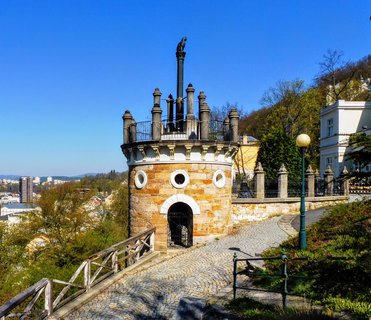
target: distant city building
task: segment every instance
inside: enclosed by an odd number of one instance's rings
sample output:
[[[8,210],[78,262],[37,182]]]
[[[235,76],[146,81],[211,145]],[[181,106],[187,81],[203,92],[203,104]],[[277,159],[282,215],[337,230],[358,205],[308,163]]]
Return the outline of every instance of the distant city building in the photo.
[[[234,176],[240,176],[238,177],[244,176],[249,179],[252,179],[254,175],[254,170],[256,166],[256,162],[259,150],[260,144],[259,140],[251,136],[244,134],[240,139],[240,144],[239,149],[234,159],[233,169],[234,171]]]
[[[46,182],[50,182],[50,184],[53,180],[54,179],[50,176],[48,176]]]
[[[56,179],[54,179],[53,184],[55,185],[62,184],[68,182],[68,181]]]
[[[367,134],[371,134],[371,102],[359,101],[351,101],[339,100],[334,103],[323,108],[320,113],[320,173],[323,175],[328,165],[331,167],[336,177],[340,175],[345,165],[349,171],[357,169],[357,165],[346,158],[346,153],[350,151],[349,142],[349,138],[351,134],[363,132]],[[369,170],[370,164],[365,170]]]
[[[23,203],[9,203],[11,204],[6,204],[2,205],[0,213],[1,216],[18,213],[29,212],[35,210],[37,207],[35,205]]]
[[[33,182],[32,177],[21,177],[19,180],[20,203],[31,203],[33,200]]]
[[[21,202],[20,201],[19,195],[7,192],[2,192],[4,193],[0,193],[0,204],[17,203]]]
[[[36,177],[33,179],[33,183],[36,184],[40,184],[40,177]]]
[[[0,184],[6,184],[4,185],[9,184],[16,184],[20,181],[12,179],[11,179],[0,179]]]
[[[1,206],[0,213],[0,221],[1,221],[7,222],[11,224],[18,223],[21,219],[19,218],[23,215],[35,210],[41,210],[40,208],[36,206],[31,204],[21,203],[8,203],[10,204],[5,204]]]

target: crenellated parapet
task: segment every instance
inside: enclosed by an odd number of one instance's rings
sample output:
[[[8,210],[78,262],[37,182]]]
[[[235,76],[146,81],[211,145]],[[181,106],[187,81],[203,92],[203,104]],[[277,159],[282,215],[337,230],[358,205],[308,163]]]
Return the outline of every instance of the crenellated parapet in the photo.
[[[123,147],[128,144],[145,141],[150,142],[158,142],[170,140],[214,141],[218,141],[238,143],[239,138],[238,131],[238,126],[239,116],[236,108],[232,108],[224,121],[211,119],[211,111],[206,101],[206,96],[202,90],[198,96],[198,118],[194,112],[194,103],[195,105],[194,95],[195,89],[190,83],[186,90],[187,94],[186,98],[187,102],[187,113],[186,117],[179,120],[174,121],[174,100],[171,93],[167,100],[167,111],[168,113],[166,118],[162,117],[163,112],[160,103],[161,92],[157,87],[153,93],[154,99],[154,104],[151,111],[152,117],[152,121],[136,122],[132,115],[129,111],[125,111],[123,117],[124,136]]]

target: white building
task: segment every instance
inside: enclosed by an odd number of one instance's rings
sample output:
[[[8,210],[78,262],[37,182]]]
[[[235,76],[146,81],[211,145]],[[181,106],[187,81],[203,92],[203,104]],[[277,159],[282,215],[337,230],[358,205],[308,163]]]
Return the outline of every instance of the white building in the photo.
[[[351,101],[339,100],[334,103],[322,109],[320,113],[320,172],[322,176],[328,164],[330,165],[336,177],[339,176],[345,165],[347,166],[348,170],[353,168],[353,164],[348,160],[346,160],[345,155],[349,150],[349,138],[351,134],[370,131],[371,125],[371,102],[359,101]]]
[[[0,213],[0,221],[6,222],[10,224],[20,223],[22,215],[28,214],[30,212],[35,210],[40,211],[40,207],[38,207],[34,205],[26,203],[9,203],[1,206]]]
[[[19,195],[5,192],[4,193],[0,193],[0,204],[17,203],[21,202],[20,201]]]
[[[5,204],[1,206],[0,213],[0,221],[9,222],[7,223],[14,224],[20,222],[21,218],[21,216],[35,210],[41,210],[40,207],[35,206],[35,205],[23,203],[8,203],[10,204]]]
[[[1,206],[0,216],[1,215],[2,216],[12,214],[27,212],[29,212],[37,209],[38,207],[35,206],[35,205],[23,203],[8,203],[10,204],[5,204]]]

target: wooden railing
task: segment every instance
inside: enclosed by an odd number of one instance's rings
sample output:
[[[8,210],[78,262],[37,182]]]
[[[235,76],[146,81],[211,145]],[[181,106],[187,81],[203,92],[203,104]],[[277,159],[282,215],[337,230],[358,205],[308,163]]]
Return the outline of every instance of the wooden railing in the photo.
[[[0,320],[13,318],[20,319],[42,319],[50,315],[56,310],[83,293],[87,292],[93,287],[105,279],[129,266],[133,265],[142,258],[154,251],[154,243],[155,227],[140,234],[118,243],[91,256],[80,265],[70,279],[66,281],[44,278],[19,294],[0,307]]]

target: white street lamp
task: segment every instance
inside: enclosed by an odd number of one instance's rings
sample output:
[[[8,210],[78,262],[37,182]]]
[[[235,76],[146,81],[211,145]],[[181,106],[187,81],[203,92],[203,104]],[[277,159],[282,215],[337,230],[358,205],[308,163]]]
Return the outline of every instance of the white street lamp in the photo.
[[[300,222],[299,241],[299,245],[300,249],[306,249],[307,245],[306,241],[306,237],[305,214],[305,162],[304,157],[305,159],[305,153],[306,149],[309,145],[311,140],[309,136],[306,134],[301,134],[297,136],[296,141],[296,145],[300,148],[301,152],[302,162],[302,185],[301,192],[300,215]]]

